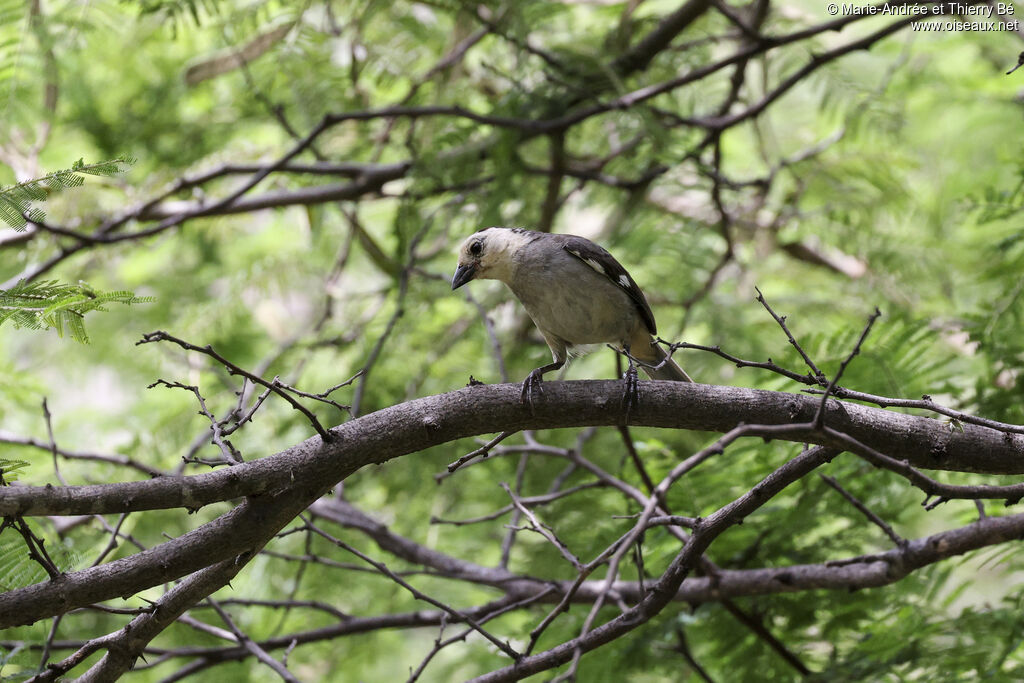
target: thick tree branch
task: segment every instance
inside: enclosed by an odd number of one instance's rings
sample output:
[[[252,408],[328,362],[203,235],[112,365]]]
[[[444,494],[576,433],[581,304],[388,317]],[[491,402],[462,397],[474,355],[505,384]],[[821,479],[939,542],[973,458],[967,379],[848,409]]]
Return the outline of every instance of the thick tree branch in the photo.
[[[1002,517],[986,517],[964,527],[909,541],[902,547],[880,553],[813,564],[742,570],[719,570],[714,577],[689,577],[684,580],[672,598],[675,602],[694,603],[717,602],[724,599],[816,590],[854,590],[886,586],[895,583],[917,569],[982,548],[1015,540],[1024,534],[1024,514]],[[441,611],[419,611],[370,617],[340,616],[337,624],[260,640],[259,645],[266,650],[283,649],[295,642],[302,644],[384,629],[435,626],[451,616]],[[508,584],[506,597],[492,603],[459,610],[478,619],[498,607],[512,604],[547,591],[537,601],[550,604],[557,601],[570,587],[571,581],[554,582],[516,575]],[[244,659],[249,653],[242,647],[190,647],[170,649],[147,646],[138,652],[152,656],[199,657],[216,662]],[[615,581],[611,590],[629,604],[640,601],[647,591],[636,581]],[[604,589],[604,580],[592,580],[581,583],[571,599],[577,604],[591,604]],[[81,649],[84,642],[59,640],[51,643],[55,650]],[[21,641],[0,641],[0,646],[8,649],[24,645]],[[44,645],[28,644],[30,650],[39,650]],[[471,564],[451,557],[448,562]],[[108,641],[104,640],[87,652],[92,652]]]
[[[186,477],[160,477],[153,480],[103,485],[56,487],[10,486],[0,491],[0,515],[53,515],[100,514],[179,507],[195,510],[210,503],[280,491],[290,486],[295,472],[311,468],[336,482],[348,469],[387,461],[392,458],[452,440],[498,431],[559,428],[618,424],[623,418],[616,399],[622,394],[618,381],[545,382],[545,393],[534,416],[516,400],[517,384],[471,386],[451,393],[418,399],[373,413],[333,429],[339,441],[324,447],[317,437],[274,455],[223,470]],[[833,400],[829,400],[824,424],[877,451],[920,468],[992,474],[1024,474],[1024,437],[970,424],[953,430],[943,421]],[[789,393],[710,385],[641,381],[641,401],[630,417],[631,425],[704,431],[727,432],[739,424],[786,425],[811,421],[821,398]],[[842,439],[830,438],[809,429],[770,437],[846,448]]]
[[[790,484],[806,475],[835,456],[836,452],[826,448],[814,448],[799,455],[772,473],[746,493],[705,518],[662,576],[650,589],[640,602],[617,617],[576,638],[541,653],[522,658],[514,664],[473,679],[476,683],[493,683],[519,680],[531,674],[550,669],[620,637],[644,624],[661,611],[671,599],[683,581],[714,539],[724,531],[765,504]]]
[[[535,429],[620,423],[621,384],[616,381],[548,382],[532,413],[519,402],[519,385],[471,386],[452,393],[412,401],[373,413],[331,430],[336,439],[326,444],[316,437],[272,457],[199,476],[87,487],[8,487],[0,492],[0,514],[77,514],[184,506],[195,508],[213,501],[250,496],[243,504],[208,524],[147,551],[91,569],[67,574],[52,582],[26,587],[0,596],[0,628],[25,623],[169,581],[258,546],[339,481],[367,464],[379,463],[444,442],[499,429]],[[724,432],[744,423],[749,434],[842,446],[850,439],[924,467],[1005,473],[1022,471],[1021,438],[970,424],[952,432],[942,421],[829,400],[824,433],[807,427],[817,411],[820,398],[767,391],[666,382],[641,382],[639,405],[630,413],[633,424]],[[827,436],[831,429],[845,437]]]
[[[630,49],[614,60],[612,67],[622,75],[645,69],[654,57],[668,47],[671,41],[711,7],[711,0],[688,0],[674,12],[663,19],[656,28]]]

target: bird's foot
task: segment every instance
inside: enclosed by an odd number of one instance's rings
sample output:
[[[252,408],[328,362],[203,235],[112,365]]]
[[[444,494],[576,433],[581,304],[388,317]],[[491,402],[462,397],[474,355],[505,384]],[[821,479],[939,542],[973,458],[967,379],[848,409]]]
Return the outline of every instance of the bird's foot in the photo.
[[[523,382],[521,396],[521,404],[529,406],[532,413],[534,408],[533,398],[535,393],[539,396],[543,394],[542,379],[543,373],[538,369],[534,369]]]
[[[622,402],[622,406],[625,412],[625,421],[628,425],[632,409],[639,404],[638,373],[635,365],[631,362],[623,377],[624,387]]]

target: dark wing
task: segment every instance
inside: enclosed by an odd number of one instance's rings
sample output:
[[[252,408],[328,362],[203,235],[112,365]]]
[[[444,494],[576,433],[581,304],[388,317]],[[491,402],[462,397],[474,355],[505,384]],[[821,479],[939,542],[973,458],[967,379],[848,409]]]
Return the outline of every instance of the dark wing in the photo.
[[[584,238],[576,236],[557,236],[561,238],[563,248],[570,254],[579,259],[599,273],[606,277],[625,292],[633,302],[640,314],[648,330],[652,335],[656,335],[656,324],[651,310],[642,291],[622,265],[605,249]]]

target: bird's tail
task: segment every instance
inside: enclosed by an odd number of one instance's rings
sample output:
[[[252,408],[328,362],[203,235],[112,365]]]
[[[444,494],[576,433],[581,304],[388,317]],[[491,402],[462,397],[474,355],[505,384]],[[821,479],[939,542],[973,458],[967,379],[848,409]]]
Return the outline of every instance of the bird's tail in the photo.
[[[648,348],[631,350],[634,356],[643,362],[640,366],[651,379],[687,382],[693,382],[692,378],[674,361],[660,345],[655,344],[653,338],[641,345]]]

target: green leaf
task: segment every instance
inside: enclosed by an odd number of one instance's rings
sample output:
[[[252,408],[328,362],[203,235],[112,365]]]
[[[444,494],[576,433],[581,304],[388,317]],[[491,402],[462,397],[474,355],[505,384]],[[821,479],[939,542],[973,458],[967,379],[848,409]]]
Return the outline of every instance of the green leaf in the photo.
[[[72,285],[53,281],[27,282],[23,280],[9,290],[0,290],[0,325],[9,320],[17,327],[33,329],[54,328],[62,337],[66,328],[74,340],[87,344],[88,338],[84,324],[84,316],[93,311],[105,311],[106,304],[115,303],[129,305],[154,302],[154,297],[137,297],[130,291],[99,292],[84,282]]]
[[[84,182],[83,175],[110,176],[122,173],[135,163],[135,158],[128,155],[122,155],[113,159],[86,165],[81,157],[68,169],[59,170],[37,178],[6,187],[0,187],[0,220],[6,223],[17,231],[23,231],[28,221],[38,222],[44,220],[46,214],[37,208],[32,207],[32,203],[45,201],[51,194],[70,188],[81,186]]]

